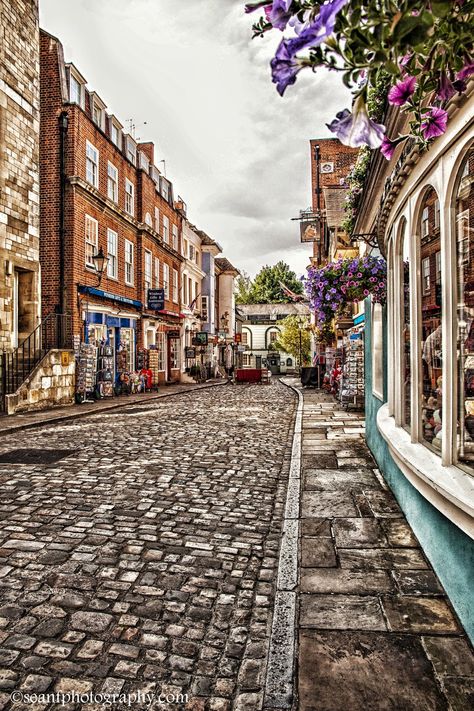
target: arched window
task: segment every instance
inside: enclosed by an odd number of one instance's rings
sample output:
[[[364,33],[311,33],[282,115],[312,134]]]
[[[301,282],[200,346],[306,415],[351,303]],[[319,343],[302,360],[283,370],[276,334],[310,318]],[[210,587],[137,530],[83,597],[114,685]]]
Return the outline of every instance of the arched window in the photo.
[[[442,420],[442,322],[441,245],[439,219],[437,215],[438,196],[433,188],[429,187],[425,192],[419,214],[417,232],[420,236],[419,252],[420,256],[421,332],[421,377],[422,381],[421,400],[421,437],[424,443],[441,452]]]
[[[145,217],[145,223],[150,226],[154,225],[153,224],[152,218],[149,212],[146,212]]]
[[[467,466],[474,474],[474,150],[472,146],[460,169],[455,197],[455,230],[457,281],[456,289],[457,299],[456,307],[457,325],[457,388],[458,392],[456,449],[458,462]]]

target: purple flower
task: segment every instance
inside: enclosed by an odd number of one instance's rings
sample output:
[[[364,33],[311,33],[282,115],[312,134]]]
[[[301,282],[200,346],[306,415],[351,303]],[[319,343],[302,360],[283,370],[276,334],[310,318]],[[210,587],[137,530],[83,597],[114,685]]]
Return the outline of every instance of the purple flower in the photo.
[[[282,31],[286,28],[288,22],[291,18],[292,14],[289,10],[293,0],[273,0],[272,5],[265,7],[265,12],[267,20],[271,23],[273,27]]]
[[[305,48],[318,46],[328,37],[333,33],[338,13],[347,4],[349,0],[329,0],[319,7],[319,13],[313,22],[300,32],[296,38],[285,41],[290,55],[294,56],[300,51]]]
[[[359,96],[355,101],[352,113],[347,109],[337,114],[335,119],[327,125],[330,131],[334,133],[344,145],[355,147],[366,145],[372,148],[379,148],[383,140],[385,130],[385,126],[376,123],[369,118],[363,97]]]
[[[384,137],[381,145],[380,150],[382,154],[387,160],[391,159],[396,148],[397,142],[391,140],[386,137]]]
[[[470,60],[468,60],[460,71],[456,74],[456,79],[460,80],[464,80],[471,76],[474,72],[474,62]]]
[[[437,92],[437,97],[443,101],[446,101],[453,97],[456,93],[456,89],[452,82],[443,70],[440,75]]]
[[[294,84],[298,73],[303,67],[300,61],[289,55],[286,47],[285,40],[282,40],[278,48],[275,56],[271,61],[272,82],[276,84],[278,93],[282,96],[288,86]]]
[[[428,140],[442,135],[446,131],[448,116],[447,112],[443,109],[436,107],[430,107],[429,111],[425,112],[423,116],[423,120],[421,124],[421,130],[425,139]]]
[[[390,90],[388,94],[388,100],[390,104],[400,106],[406,103],[413,94],[416,87],[416,78],[409,75],[407,75],[404,79],[396,83]]]
[[[250,13],[260,8],[271,5],[272,4],[267,1],[269,0],[263,0],[263,1],[247,3],[244,8],[245,12],[246,13]]]

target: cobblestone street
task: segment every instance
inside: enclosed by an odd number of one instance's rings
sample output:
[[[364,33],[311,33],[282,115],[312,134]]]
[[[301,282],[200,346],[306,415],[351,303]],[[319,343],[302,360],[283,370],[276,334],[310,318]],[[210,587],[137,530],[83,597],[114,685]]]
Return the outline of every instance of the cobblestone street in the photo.
[[[279,383],[268,386],[226,386],[174,397],[3,437],[0,441],[1,519],[0,577],[2,606],[0,610],[1,709],[52,708],[43,704],[25,706],[9,701],[12,690],[36,693],[48,691],[188,693],[190,709],[256,709],[261,706],[284,501],[288,475],[296,400],[292,392]]]

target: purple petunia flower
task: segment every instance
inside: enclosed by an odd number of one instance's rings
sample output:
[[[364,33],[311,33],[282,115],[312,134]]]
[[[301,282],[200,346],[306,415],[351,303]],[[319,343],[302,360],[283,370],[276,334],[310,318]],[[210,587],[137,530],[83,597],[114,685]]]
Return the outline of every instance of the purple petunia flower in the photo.
[[[400,106],[406,103],[413,94],[416,87],[416,78],[408,74],[404,79],[396,83],[390,90],[388,94],[388,100],[390,104]]]
[[[380,149],[382,154],[387,160],[391,159],[396,148],[397,142],[392,141],[385,136],[383,139]]]
[[[267,20],[271,23],[273,27],[282,31],[285,29],[293,14],[289,10],[293,0],[273,0],[272,4],[265,7],[265,12]]]
[[[442,135],[446,131],[448,116],[447,112],[443,109],[436,107],[431,107],[423,116],[423,120],[421,124],[421,130],[425,139],[428,140]]]
[[[355,101],[352,114],[347,109],[337,114],[335,119],[327,126],[331,132],[335,133],[336,135],[343,144],[353,147],[359,147],[365,145],[371,148],[377,148],[381,146],[383,139],[385,130],[385,126],[376,123],[369,118],[363,97],[359,96]]]
[[[457,92],[456,88],[445,72],[443,71],[440,75],[437,92],[437,97],[443,101],[448,100],[454,96]]]
[[[296,38],[285,40],[289,55],[294,56],[300,51],[305,48],[318,46],[333,33],[338,13],[347,4],[349,0],[329,0],[320,6],[319,13],[313,22],[300,32]]]
[[[272,3],[267,0],[263,0],[263,1],[247,3],[244,9],[245,13],[249,13],[254,12],[254,11],[263,7],[267,7],[271,5],[271,4]]]
[[[272,82],[276,84],[278,93],[282,96],[288,86],[295,83],[297,75],[303,67],[300,61],[289,55],[286,47],[285,40],[282,40],[278,48],[275,56],[271,61]]]
[[[457,73],[456,78],[457,79],[462,81],[474,74],[474,62],[470,60],[467,60],[463,68]]]

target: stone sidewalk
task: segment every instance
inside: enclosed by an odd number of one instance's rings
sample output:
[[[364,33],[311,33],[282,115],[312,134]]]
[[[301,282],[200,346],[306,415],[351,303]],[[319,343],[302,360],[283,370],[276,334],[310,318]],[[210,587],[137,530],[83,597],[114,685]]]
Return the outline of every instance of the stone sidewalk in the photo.
[[[474,655],[438,580],[396,501],[382,477],[364,442],[363,416],[341,410],[331,397],[316,391],[305,391],[303,402],[299,589],[297,609],[298,645],[298,710],[303,711],[463,711],[474,707]]]
[[[118,396],[98,400],[94,402],[53,408],[41,411],[30,412],[9,416],[4,415],[0,416],[0,436],[10,434],[34,427],[59,423],[69,420],[73,420],[82,417],[107,412],[125,407],[148,403],[152,401],[182,393],[193,392],[211,387],[228,384],[229,380],[211,380],[200,384],[177,384],[160,386],[159,391]]]

